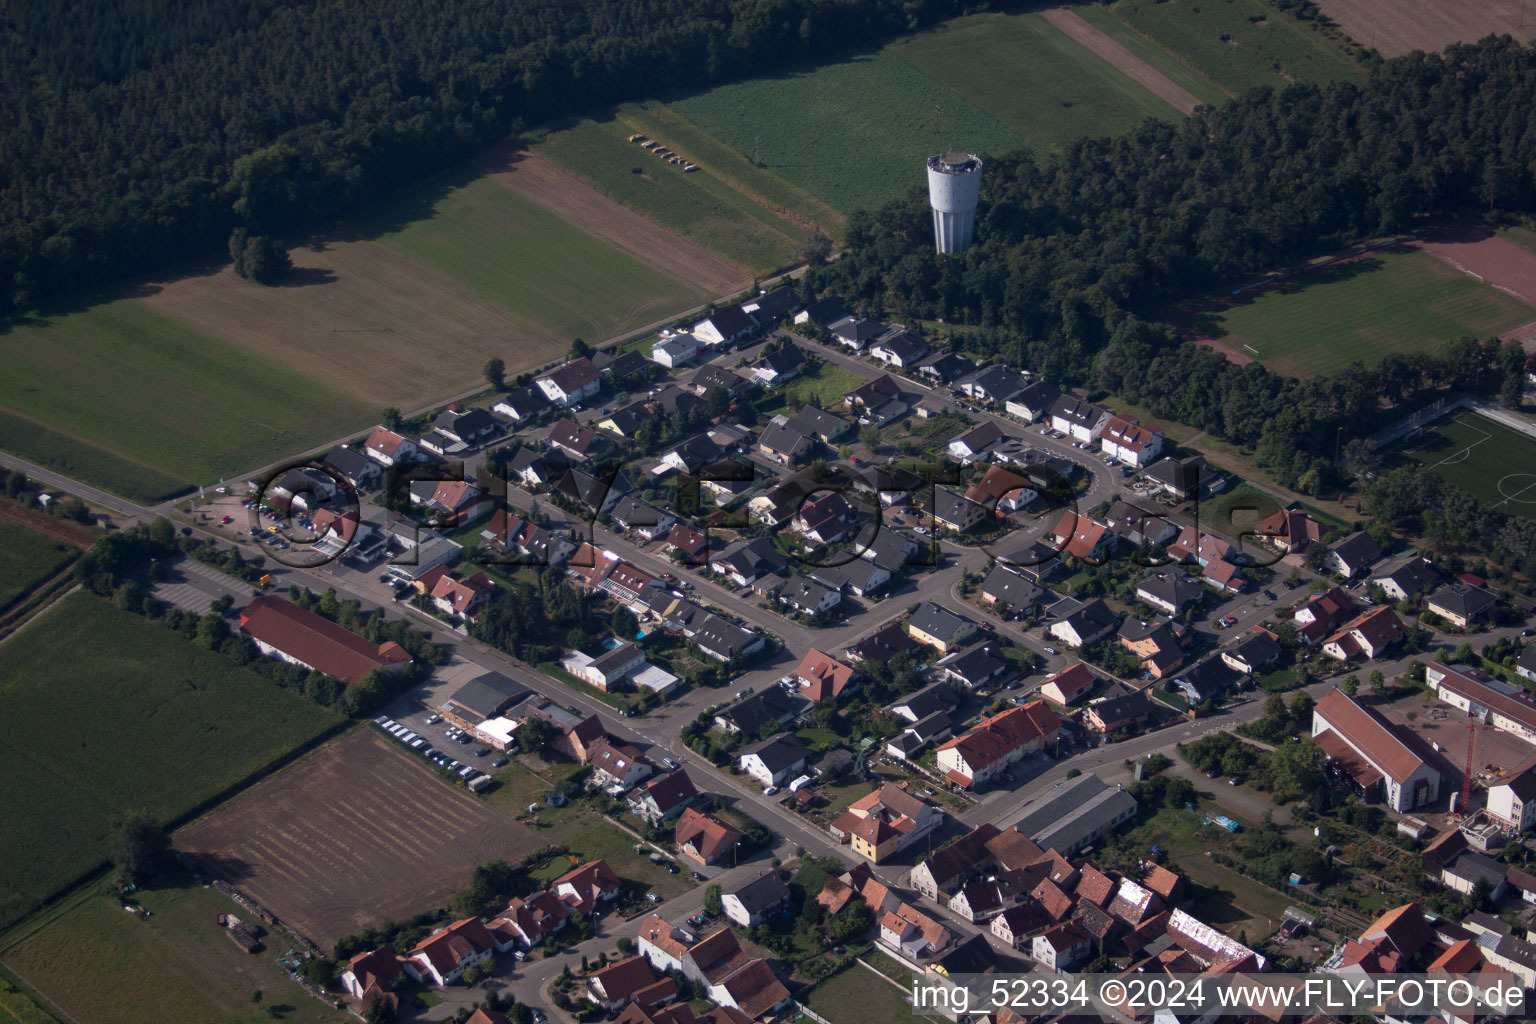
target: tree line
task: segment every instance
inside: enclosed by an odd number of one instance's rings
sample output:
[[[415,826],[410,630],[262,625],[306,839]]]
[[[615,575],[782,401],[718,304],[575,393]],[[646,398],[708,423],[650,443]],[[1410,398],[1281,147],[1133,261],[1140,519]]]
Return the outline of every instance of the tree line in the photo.
[[[1451,47],[1441,55],[1413,54],[1377,64],[1364,87],[1343,83],[1253,90],[1242,98],[1174,123],[1146,120],[1125,137],[1078,140],[1056,157],[1013,154],[988,159],[974,247],[963,254],[935,259],[926,193],[917,190],[879,210],[850,217],[848,254],[808,275],[810,289],[908,316],[983,325],[964,339],[966,348],[1101,394],[1108,393],[1237,443],[1286,486],[1313,493],[1340,482],[1333,459],[1343,441],[1366,436],[1380,426],[1389,408],[1409,406],[1445,389],[1468,389],[1508,398],[1517,392],[1524,354],[1492,340],[1450,339],[1435,353],[1389,354],[1375,370],[1355,364],[1335,375],[1297,381],[1183,342],[1167,316],[1192,299],[1253,282],[1257,275],[1385,234],[1408,231],[1448,216],[1526,214],[1536,205],[1536,52],[1503,36]]]
[[[509,6],[473,0],[398,0],[295,4],[272,0],[210,0],[191,12],[161,0],[126,0],[83,20],[69,7],[37,0],[16,0],[0,21],[0,43],[9,57],[0,68],[0,313],[26,309],[54,295],[230,248],[253,278],[272,271],[271,234],[357,209],[399,186],[438,171],[523,127],[604,104],[741,78],[862,41],[906,31],[989,4],[954,0],[536,0]]]

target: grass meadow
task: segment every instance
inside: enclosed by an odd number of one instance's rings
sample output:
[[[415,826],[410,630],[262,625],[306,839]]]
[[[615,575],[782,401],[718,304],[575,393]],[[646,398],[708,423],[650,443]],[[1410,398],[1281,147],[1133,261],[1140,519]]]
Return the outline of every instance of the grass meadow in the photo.
[[[197,885],[189,876],[177,872],[156,888],[141,891],[136,897],[152,915],[147,918],[125,913],[107,885],[89,885],[48,911],[42,922],[8,938],[0,956],[8,968],[75,1020],[138,1024],[247,1024],[280,1020],[294,1024],[339,1024],[356,1018],[329,1008],[305,993],[273,959],[289,947],[279,934],[266,936],[267,950],[256,956],[248,955],[227,938],[215,921],[219,913],[242,913],[234,903],[215,890]],[[255,991],[263,993],[260,1004],[251,1001]]]
[[[1125,134],[1146,116],[1172,120],[1180,116],[1177,110],[1036,14],[987,13],[951,20],[921,34],[901,39],[886,49],[995,119],[1037,150],[1058,150],[1079,137]],[[955,136],[956,145],[969,146],[962,136]]]
[[[339,715],[191,643],[186,637],[82,591],[60,601],[0,647],[0,696],[8,710],[7,728],[0,744],[0,844],[8,853],[0,864],[0,925],[12,922],[49,895],[105,861],[108,820],[119,811],[142,808],[169,822],[342,720]]]
[[[1486,417],[1469,412],[1462,412],[1423,430],[1394,449],[1395,457],[1414,461],[1433,469],[1450,483],[1474,495],[1503,512],[1536,519],[1536,440]]]
[[[636,130],[613,117],[596,120],[584,120],[546,134],[532,146],[610,197],[754,273],[762,274],[793,263],[794,251],[804,238],[805,229],[743,194],[705,166],[690,174],[653,156],[628,139]]]
[[[1171,53],[1196,72],[1202,73],[1227,93],[1236,96],[1258,86],[1281,88],[1293,81],[1350,81],[1363,85],[1366,73],[1322,36],[1260,0],[1181,0],[1175,4],[1153,0],[1118,0],[1108,9],[1116,19]]]
[[[33,318],[0,331],[0,357],[7,369],[0,377],[0,448],[138,501],[155,502],[182,489],[260,466],[364,426],[375,411],[309,379],[299,372],[235,347],[133,299],[124,298],[61,314]]]
[[[77,548],[16,522],[0,519],[0,611],[4,610],[43,581],[53,576],[80,554]]]
[[[928,155],[957,146],[983,153],[1001,153],[1022,148],[1024,140],[991,115],[885,49],[816,67],[725,85],[669,104],[671,108],[742,154],[757,157],[762,166],[844,212],[876,208],[896,196],[924,184],[924,161]]]
[[[705,302],[714,297],[640,261],[607,242],[590,235],[543,206],[486,178],[478,178],[432,198],[424,215],[403,225],[377,225],[373,238],[460,281],[480,301],[503,310],[515,320],[536,325],[563,339],[601,340]]]
[[[1300,376],[1332,373],[1355,361],[1374,366],[1385,353],[1429,350],[1463,335],[1490,336],[1536,319],[1536,311],[1505,293],[1482,284],[1429,255],[1415,250],[1390,250],[1257,293],[1198,315],[1197,326],[1210,337],[1218,337],[1239,351],[1245,345],[1257,350],[1256,358],[1279,372]]]

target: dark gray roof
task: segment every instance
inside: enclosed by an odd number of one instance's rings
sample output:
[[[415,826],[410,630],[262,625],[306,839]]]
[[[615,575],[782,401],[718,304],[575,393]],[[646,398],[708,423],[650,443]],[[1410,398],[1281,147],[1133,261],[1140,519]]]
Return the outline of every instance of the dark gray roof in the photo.
[[[356,483],[359,477],[377,475],[380,470],[379,463],[358,451],[337,444],[328,452],[323,461],[336,470],[350,481]]]
[[[1145,595],[1164,605],[1172,606],[1176,612],[1188,604],[1198,603],[1204,595],[1204,586],[1177,573],[1169,573],[1166,578],[1160,579],[1154,576],[1144,580],[1138,585],[1137,591],[1138,595]]]
[[[1023,404],[1032,410],[1044,411],[1049,409],[1060,396],[1060,391],[1056,386],[1046,381],[1037,381],[1030,384],[1017,394],[1013,396],[1011,400]]]
[[[713,557],[713,562],[734,569],[744,576],[759,576],[774,573],[789,563],[768,538],[759,537],[734,542]]]
[[[931,601],[925,601],[920,604],[910,618],[910,624],[921,631],[946,643],[952,642],[967,626],[974,628],[974,623],[967,618]]]
[[[778,735],[746,748],[742,752],[743,757],[755,753],[768,769],[776,774],[787,769],[798,761],[805,759],[808,752],[798,739],[791,735]],[[771,691],[779,687],[770,687]]]
[[[1377,574],[1376,581],[1389,580],[1410,597],[1439,584],[1444,580],[1444,576],[1436,567],[1421,556],[1414,556]]]
[[[1283,650],[1280,644],[1265,633],[1250,633],[1231,645],[1227,650],[1233,657],[1255,666],[1264,665],[1279,657]]]
[[[1051,417],[1060,417],[1077,426],[1092,427],[1106,414],[1102,408],[1088,402],[1063,395],[1056,400],[1050,408]]]
[[[729,392],[733,393],[741,388],[745,382],[741,377],[720,366],[712,364],[706,364],[698,369],[690,379],[690,383],[695,387],[707,390],[713,387],[721,387]]]
[[[614,491],[621,495],[631,490],[631,486],[622,473],[616,474],[610,482],[574,468],[566,473],[555,486],[556,491],[593,509],[599,508]]]
[[[755,915],[788,899],[790,895],[789,888],[775,871],[767,871],[744,885],[734,889],[728,893],[741,903],[747,913]]]
[[[642,654],[633,642],[625,642],[593,659],[591,664],[592,668],[605,674],[609,672],[616,671],[628,665]]]
[[[849,655],[857,658],[882,663],[901,653],[909,651],[917,644],[897,623],[892,623],[848,646]]]
[[[1472,882],[1482,880],[1492,887],[1496,887],[1504,882],[1506,873],[1505,866],[1482,854],[1471,851],[1466,851],[1459,854],[1444,870],[1456,877]]]
[[[1010,665],[1001,654],[996,644],[989,642],[955,655],[951,655],[941,660],[937,665],[947,672],[963,680],[970,686],[979,686],[1005,672]]]
[[[658,407],[664,412],[687,416],[692,412],[703,407],[705,401],[696,395],[675,386],[669,386],[656,396],[655,401]]]
[[[765,723],[772,722],[776,724],[791,718],[794,712],[794,705],[790,697],[775,685],[769,686],[718,712],[717,716],[729,721],[744,733],[755,734]]]
[[[1134,812],[1136,801],[1129,793],[1112,789],[1094,774],[1084,774],[1037,800],[1015,824],[1019,830],[1044,848],[1053,848],[1059,851],[1075,850],[1108,827],[1110,823],[1128,810]]]
[[[888,705],[892,710],[903,709],[920,721],[942,712],[946,713],[951,711],[959,704],[959,698],[949,682],[941,681],[925,687]]]
[[[897,357],[905,366],[920,358],[928,351],[929,346],[922,336],[907,328],[894,328],[876,342],[876,347],[887,350]]]
[[[1496,597],[1487,591],[1479,588],[1462,585],[1451,585],[1439,589],[1429,596],[1428,603],[1463,617],[1476,617],[1497,603]]]
[[[719,309],[706,318],[727,339],[739,334],[750,331],[756,326],[756,321],[737,304]]]
[[[1034,582],[998,563],[994,567],[982,586],[982,593],[1015,609],[1024,609],[1040,603],[1046,596],[1046,591]]]
[[[622,379],[646,371],[653,364],[638,351],[630,350],[599,365],[604,374],[614,379]]]
[[[760,326],[782,318],[795,310],[800,304],[799,297],[792,287],[785,285],[770,290],[743,303],[743,306],[757,306],[750,314]]]
[[[718,616],[711,614],[699,626],[694,638],[696,645],[700,647],[729,658],[735,658],[744,652],[746,648],[759,640],[757,635]]]
[[[1213,655],[1191,667],[1178,675],[1177,679],[1192,686],[1202,698],[1209,698],[1236,684],[1244,676],[1240,672],[1230,667],[1218,656]]]
[[[792,458],[800,456],[809,451],[813,443],[810,438],[785,424],[770,423],[759,435],[758,444],[773,452]]]
[[[494,717],[529,696],[532,691],[508,678],[494,673],[488,673],[470,680],[462,685],[449,696],[448,701],[486,718]]]
[[[1339,540],[1331,549],[1334,554],[1345,561],[1351,568],[1357,570],[1368,565],[1381,555],[1380,547],[1371,536],[1362,530]]]
[[[807,576],[797,575],[792,577],[783,584],[778,593],[779,598],[792,606],[802,610],[819,608],[821,603],[829,594],[838,593],[838,589],[817,581]]]
[[[961,378],[955,383],[962,387],[975,386],[984,392],[989,399],[997,401],[1005,401],[1023,391],[1028,385],[1024,378],[1013,369],[1001,363],[994,363]]]
[[[791,430],[809,437],[816,436],[836,437],[850,426],[847,420],[810,405],[805,405],[785,425]]]
[[[871,320],[849,316],[827,324],[828,329],[839,338],[854,342],[861,346],[875,339],[887,329],[886,325]]]
[[[1096,598],[1073,610],[1064,620],[1080,636],[1092,635],[1116,623],[1116,613],[1101,600]]]
[[[495,404],[505,404],[515,412],[518,418],[527,418],[536,416],[551,407],[551,402],[541,389],[526,387],[509,393]]]
[[[616,430],[623,435],[627,436],[633,433],[652,415],[644,403],[638,401],[613,411],[609,416],[601,417],[601,422],[612,422]]]
[[[957,380],[975,372],[977,368],[972,361],[952,352],[943,352],[930,355],[919,364],[919,372],[946,382]]]
[[[836,296],[830,296],[808,303],[805,308],[809,321],[820,326],[824,326],[834,323],[848,315],[846,306],[841,298]]]
[[[1106,721],[1117,721],[1134,717],[1141,717],[1151,714],[1155,706],[1143,691],[1134,691],[1117,696],[1109,697],[1092,705],[1100,717]]]

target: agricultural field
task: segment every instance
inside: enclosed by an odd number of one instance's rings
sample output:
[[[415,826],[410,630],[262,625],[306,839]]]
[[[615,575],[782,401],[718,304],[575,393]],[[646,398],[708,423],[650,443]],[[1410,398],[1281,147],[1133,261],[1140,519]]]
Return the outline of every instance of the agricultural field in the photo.
[[[1039,14],[987,13],[956,19],[891,45],[887,51],[907,62],[930,79],[959,94],[1037,150],[1058,150],[1078,137],[1125,134],[1146,116],[1174,120],[1181,112],[1095,54]],[[976,148],[961,135],[951,136],[959,146]]]
[[[1212,307],[1193,318],[1200,340],[1216,341],[1228,350],[1255,358],[1277,372],[1299,376],[1333,373],[1355,361],[1374,366],[1387,352],[1427,351],[1463,335],[1488,337],[1536,319],[1536,310],[1503,292],[1483,284],[1424,252],[1409,249],[1384,251]]]
[[[669,104],[670,108],[744,155],[843,212],[874,208],[923,183],[926,156],[958,145],[982,153],[1006,153],[1023,147],[1023,138],[957,92],[933,80],[893,53],[899,44],[885,50],[857,55],[842,61],[726,85]]]
[[[1384,9],[1370,0],[1317,0],[1317,6],[1357,43],[1377,50],[1385,57],[1400,56],[1418,48],[1433,54],[1456,42],[1472,43],[1489,35],[1508,34],[1523,42],[1536,34],[1536,19],[1527,24],[1526,0],[1395,0],[1387,17]]]
[[[0,356],[8,371],[0,377],[0,448],[138,500],[155,502],[178,490],[262,465],[365,425],[373,411],[295,370],[220,340],[133,299],[120,299],[77,311],[31,318],[0,333]],[[57,450],[53,445],[64,429],[69,440]]]
[[[213,873],[221,876],[324,949],[343,935],[440,905],[466,884],[474,867],[496,858],[514,862],[543,843],[530,830],[491,809],[472,794],[443,780],[422,760],[408,754],[368,725],[326,745],[174,834],[173,845]]]
[[[79,554],[79,548],[9,519],[0,517],[0,611],[4,610],[65,567]]]
[[[611,198],[751,272],[761,275],[792,263],[796,247],[803,241],[805,229],[738,191],[706,166],[687,174],[627,140],[637,131],[612,116],[594,120],[584,119],[566,127],[545,132],[534,141],[533,151],[554,161]]]
[[[1536,519],[1536,439],[1484,416],[1465,411],[1423,429],[1391,450],[1394,458],[1418,463],[1436,471],[1448,482],[1478,497],[1490,506],[1507,513]]]
[[[1219,88],[1234,97],[1260,85],[1281,88],[1293,81],[1324,82],[1342,80],[1363,84],[1366,73],[1323,35],[1258,0],[1188,0],[1172,4],[1155,0],[1118,0],[1108,9],[1115,18],[1178,58],[1191,69],[1208,77]]]
[[[544,206],[486,176],[445,191],[435,185],[413,198],[413,216],[403,225],[389,215],[375,215],[356,227],[362,234],[463,284],[478,301],[502,310],[515,321],[533,325],[568,347],[573,337],[601,341],[717,297],[673,275],[647,265],[617,247],[587,233]],[[522,363],[513,352],[508,367]]]
[[[1099,4],[1086,4],[1068,8],[1064,8],[1122,46],[1178,86],[1209,106],[1216,107],[1230,96],[1206,76],[1193,69],[1168,50],[1131,28],[1114,15],[1109,7]]]
[[[219,913],[242,913],[239,907],[214,889],[200,886],[184,873],[176,873],[155,888],[141,891],[136,898],[152,914],[147,918],[125,913],[107,886],[90,886],[50,910],[41,924],[7,938],[0,960],[23,981],[42,992],[42,1005],[55,1005],[75,1021],[110,1021],[114,1024],[252,1024],[280,1019],[291,1024],[338,1024],[355,1018],[325,1006],[305,993],[273,959],[288,949],[280,935],[265,936],[266,950],[254,957],[235,946],[215,923]],[[7,1008],[9,997],[0,988],[0,1009]],[[261,1004],[252,1003],[252,992],[262,992]]]
[[[175,819],[338,723],[341,718],[147,619],[120,610],[98,597],[82,592],[64,598],[0,646],[0,694],[8,710],[8,727],[0,745],[0,773],[8,782],[0,793],[0,846],[9,852],[0,867],[0,925],[13,921],[47,896],[105,861],[107,821],[120,811],[142,807],[165,822]]]

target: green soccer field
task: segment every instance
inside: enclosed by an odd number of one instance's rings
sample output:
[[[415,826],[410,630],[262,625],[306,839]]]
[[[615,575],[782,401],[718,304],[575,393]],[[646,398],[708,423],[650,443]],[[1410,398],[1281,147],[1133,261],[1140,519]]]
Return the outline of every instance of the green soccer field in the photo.
[[[153,503],[180,489],[246,471],[366,425],[377,412],[307,379],[300,373],[253,355],[133,299],[118,299],[80,311],[33,318],[0,331],[0,448],[136,500]]]
[[[1278,372],[1302,377],[1335,372],[1356,361],[1372,367],[1388,352],[1426,351],[1465,335],[1488,337],[1536,319],[1536,310],[1418,250],[1390,250],[1326,271],[1305,275],[1284,285],[1249,295],[1196,316],[1195,325],[1202,333],[1249,354]]]
[[[458,279],[480,300],[501,309],[520,321],[544,327],[557,338],[605,339],[708,301],[715,296],[646,264],[610,243],[582,230],[543,205],[483,176],[437,197],[437,186],[425,186],[434,196],[403,226],[377,223],[361,225],[363,231],[376,230],[375,239]]]
[[[0,850],[0,926],[12,921],[50,894],[107,859],[107,824],[114,814],[141,807],[167,822],[339,722],[341,717],[148,619],[123,611],[87,592],[69,595],[0,646],[0,695],[7,710],[7,727],[0,748]]]
[[[1450,483],[1472,494],[1502,512],[1536,519],[1536,439],[1483,416],[1464,411],[1422,430],[1394,449],[1394,454],[1433,469]]]

